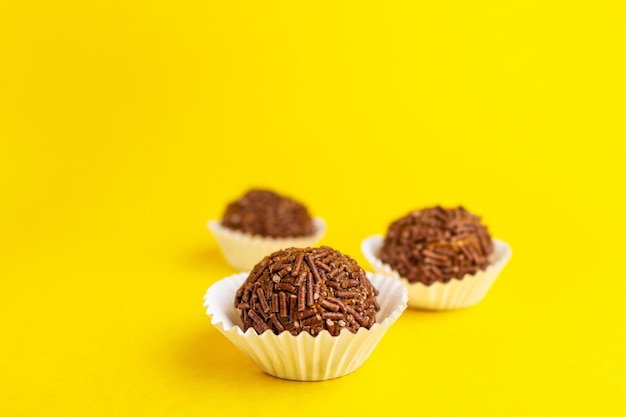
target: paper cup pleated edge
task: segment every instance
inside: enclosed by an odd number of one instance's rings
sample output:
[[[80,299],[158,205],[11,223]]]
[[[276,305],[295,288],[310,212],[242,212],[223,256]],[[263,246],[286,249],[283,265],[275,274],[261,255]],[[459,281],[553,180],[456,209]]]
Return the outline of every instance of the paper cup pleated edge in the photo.
[[[326,223],[321,217],[315,217],[313,220],[314,233],[310,236],[289,238],[272,238],[252,235],[224,227],[219,220],[209,220],[206,225],[215,238],[228,264],[235,269],[242,271],[249,271],[266,256],[278,250],[290,247],[311,247],[316,245],[324,235],[326,230]]]
[[[382,274],[400,281],[407,289],[409,298],[408,305],[414,308],[432,310],[443,310],[465,308],[476,304],[482,300],[504,267],[510,259],[512,254],[510,246],[502,240],[493,238],[494,251],[489,258],[490,264],[484,271],[479,271],[474,275],[467,274],[461,279],[453,279],[447,283],[436,282],[428,286],[421,283],[411,283],[400,275],[387,264],[383,263],[379,257],[384,238],[380,235],[374,235],[363,240],[361,246],[363,254],[376,273]]]
[[[355,334],[345,330],[338,336],[332,336],[325,331],[314,337],[307,333],[294,336],[287,332],[276,335],[268,330],[259,336],[252,328],[243,333],[238,311],[233,304],[236,291],[247,278],[248,273],[241,273],[218,281],[207,290],[204,300],[207,315],[211,317],[211,323],[235,345],[254,361],[265,372],[279,378],[302,381],[316,381],[337,378],[348,374],[359,368],[370,355],[387,330],[400,316],[407,307],[408,295],[406,290],[400,282],[383,275],[368,273],[368,277],[379,292],[377,299],[381,307],[377,315],[377,322],[369,330],[362,328]]]

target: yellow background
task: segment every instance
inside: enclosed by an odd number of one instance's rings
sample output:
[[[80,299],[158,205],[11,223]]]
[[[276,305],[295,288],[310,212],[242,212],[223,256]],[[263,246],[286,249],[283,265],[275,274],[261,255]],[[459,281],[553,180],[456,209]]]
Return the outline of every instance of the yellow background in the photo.
[[[626,13],[622,1],[315,1],[205,1],[137,2],[2,1],[0,19],[0,414],[4,416],[223,415],[365,415],[626,415],[626,270],[624,263]],[[322,242],[351,255],[369,270],[359,246],[365,236],[384,232],[389,222],[415,208],[436,204],[463,206],[481,215],[493,234],[513,247],[512,260],[482,303],[467,310],[438,313],[406,311],[359,370],[343,378],[320,383],[294,383],[267,376],[211,326],[202,306],[202,296],[210,284],[234,272],[225,263],[205,224],[251,186],[266,186],[305,202],[313,213],[327,219],[328,231]]]

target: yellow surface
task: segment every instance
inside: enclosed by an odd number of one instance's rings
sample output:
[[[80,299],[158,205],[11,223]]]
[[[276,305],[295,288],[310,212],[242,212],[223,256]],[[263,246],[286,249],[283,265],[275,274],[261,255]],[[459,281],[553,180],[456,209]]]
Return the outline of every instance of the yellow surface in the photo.
[[[626,269],[624,265],[626,15],[622,1],[451,1],[449,2],[273,1],[83,2],[1,2],[0,20],[0,416],[235,415],[301,415],[626,415]],[[201,304],[207,286],[234,272],[224,262],[204,221],[221,216],[224,205],[254,185],[267,186],[299,199],[329,224],[324,241],[365,263],[358,244],[367,235],[384,232],[388,223],[415,207],[462,204],[483,217],[493,234],[511,244],[514,257],[483,302],[472,309],[443,313],[405,312],[363,366],[350,376],[322,383],[294,383],[266,376],[211,326]]]

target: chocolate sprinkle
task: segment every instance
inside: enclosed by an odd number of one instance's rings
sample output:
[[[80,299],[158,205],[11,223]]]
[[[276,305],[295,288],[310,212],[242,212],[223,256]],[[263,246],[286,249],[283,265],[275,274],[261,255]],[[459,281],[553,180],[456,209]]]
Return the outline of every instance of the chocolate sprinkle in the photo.
[[[370,328],[376,321],[376,313],[380,308],[376,300],[377,291],[367,278],[362,268],[353,259],[326,246],[318,248],[291,248],[272,253],[254,267],[247,280],[236,293],[234,305],[241,310],[241,317],[245,331],[252,327],[259,335],[268,329],[277,334],[287,331],[294,335],[307,332],[314,336],[325,330],[335,337],[344,328],[354,333],[361,327]],[[290,274],[280,275],[275,271],[289,270]]]
[[[279,295],[279,313],[281,317],[285,318],[289,316],[288,310],[287,299],[287,294],[284,292],[280,292]]]
[[[222,219],[222,226],[253,235],[277,238],[311,236],[314,232],[312,219],[305,206],[300,203],[271,191],[254,189],[247,192],[244,196],[228,205]]]
[[[418,211],[414,211],[394,222],[390,225],[382,247],[380,258],[410,282],[421,282],[427,285],[437,282],[448,282],[454,278],[461,279],[466,274],[473,274],[488,267],[488,257],[493,251],[493,244],[487,228],[480,222],[480,218],[461,207],[446,210],[439,206]]]

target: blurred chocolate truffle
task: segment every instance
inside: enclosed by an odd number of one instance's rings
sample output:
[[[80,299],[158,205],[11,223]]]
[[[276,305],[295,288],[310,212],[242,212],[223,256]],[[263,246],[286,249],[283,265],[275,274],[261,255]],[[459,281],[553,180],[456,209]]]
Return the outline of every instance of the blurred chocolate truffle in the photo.
[[[314,232],[313,221],[306,207],[298,202],[268,190],[253,189],[249,191],[239,199],[229,204],[226,209],[221,223],[225,227],[253,235],[276,238],[311,236]]]
[[[376,321],[376,313],[380,308],[376,300],[377,291],[370,282],[362,268],[351,258],[329,247],[323,246],[319,248],[290,248],[272,253],[255,266],[245,282],[236,293],[234,305],[241,311],[241,317],[245,331],[252,326],[259,335],[268,329],[277,334],[287,331],[294,335],[306,332],[315,336],[325,329],[333,336],[339,335],[342,328],[355,333],[362,327],[369,329]]]
[[[479,217],[467,211],[462,207],[447,209],[437,207],[414,211],[392,223],[389,227],[381,250],[380,259],[412,283],[421,282],[427,286],[435,282],[447,282],[454,278],[462,279],[465,274],[474,274],[478,271],[486,269],[489,255],[493,252],[493,243],[487,228],[482,224]]]

